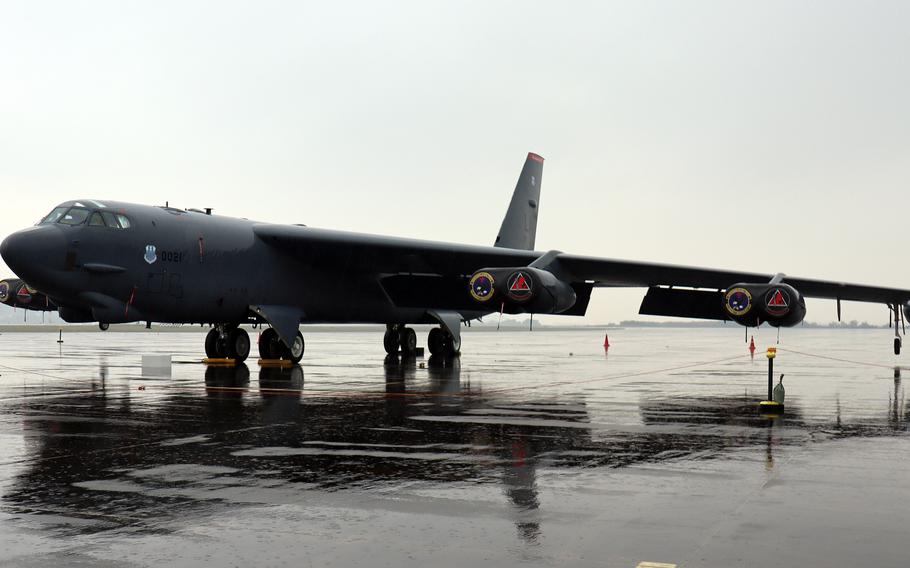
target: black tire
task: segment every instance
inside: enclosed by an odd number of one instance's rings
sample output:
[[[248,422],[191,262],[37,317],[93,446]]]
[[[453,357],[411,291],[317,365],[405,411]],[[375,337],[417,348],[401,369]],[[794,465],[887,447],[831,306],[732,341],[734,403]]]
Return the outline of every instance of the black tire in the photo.
[[[248,334],[243,328],[236,328],[229,333],[229,357],[234,359],[238,362],[242,362],[246,360],[250,353],[250,339]]]
[[[295,364],[300,362],[304,354],[305,348],[305,343],[301,332],[297,331],[293,345],[289,348],[282,343],[281,345],[282,351],[282,358],[289,360]]]
[[[447,358],[452,358],[460,354],[460,349],[456,347],[454,338],[451,334],[444,330],[442,330],[443,345],[441,354]]]
[[[212,359],[223,357],[223,353],[219,350],[220,338],[220,334],[216,328],[212,328],[205,337],[205,349],[206,357]]]
[[[901,338],[899,337],[895,337],[894,340],[894,354],[896,355],[900,355],[902,344]]]
[[[437,327],[431,329],[428,336],[428,343],[427,347],[432,355],[440,355],[443,353],[444,345],[443,331]]]
[[[272,328],[267,328],[260,334],[258,347],[260,356],[263,359],[278,359],[281,357],[281,353],[280,349],[281,345],[277,332]]]
[[[99,322],[99,329],[102,331],[106,331],[109,329],[110,325],[110,324],[105,322],[101,322],[100,324]]]
[[[383,345],[386,352],[391,355],[392,354],[398,353],[400,345],[400,332],[396,329],[387,329],[384,335],[383,341]]]
[[[411,328],[406,327],[400,330],[400,346],[402,354],[411,355],[416,352],[417,344],[417,336],[415,331]]]

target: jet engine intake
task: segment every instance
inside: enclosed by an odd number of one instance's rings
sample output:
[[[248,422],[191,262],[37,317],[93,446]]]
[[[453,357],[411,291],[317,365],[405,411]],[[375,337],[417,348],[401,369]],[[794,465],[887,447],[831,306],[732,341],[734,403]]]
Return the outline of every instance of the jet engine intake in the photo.
[[[767,323],[774,327],[792,327],[802,322],[806,314],[805,300],[797,290],[790,285],[779,283],[740,283],[729,286],[723,296],[723,308],[726,315],[735,322],[745,326],[756,327],[762,323]]]
[[[469,293],[475,303],[489,305],[494,310],[502,309],[507,313],[561,313],[571,309],[577,301],[576,291],[570,284],[561,280],[547,270],[529,267],[506,267],[502,268],[485,268],[474,273],[469,282]]]

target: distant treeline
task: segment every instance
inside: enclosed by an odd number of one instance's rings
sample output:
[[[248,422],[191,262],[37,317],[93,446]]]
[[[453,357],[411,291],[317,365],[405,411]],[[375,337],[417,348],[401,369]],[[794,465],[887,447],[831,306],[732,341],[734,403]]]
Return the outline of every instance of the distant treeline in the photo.
[[[732,322],[715,321],[711,320],[707,321],[690,320],[674,321],[648,321],[624,320],[618,323],[605,324],[610,326],[634,328],[639,327],[682,328],[712,328],[732,326],[737,325]],[[837,322],[821,323],[805,321],[796,327],[808,328],[855,329],[876,329],[883,328],[888,329],[889,325],[874,325],[864,321],[852,320],[848,322]]]

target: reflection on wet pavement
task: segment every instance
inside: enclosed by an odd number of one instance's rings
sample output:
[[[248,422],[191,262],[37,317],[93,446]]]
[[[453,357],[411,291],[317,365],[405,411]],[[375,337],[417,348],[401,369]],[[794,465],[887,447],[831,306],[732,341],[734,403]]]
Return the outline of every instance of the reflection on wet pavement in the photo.
[[[749,358],[743,345],[721,330],[678,331],[628,330],[611,336],[614,345],[607,355],[598,344],[598,332],[471,333],[461,359],[382,357],[376,333],[314,333],[303,367],[204,367],[197,363],[198,333],[72,334],[61,348],[42,335],[5,333],[0,339],[0,520],[10,552],[0,565],[42,565],[65,558],[117,565],[212,565],[269,558],[266,564],[291,563],[303,547],[314,565],[424,564],[636,565],[644,559],[690,565],[768,564],[755,537],[781,546],[780,562],[809,553],[844,558],[830,535],[875,533],[877,546],[853,549],[884,564],[905,559],[897,550],[896,504],[910,489],[890,457],[908,451],[903,384],[884,368],[854,366],[786,353],[776,363],[788,373],[786,414],[772,420],[755,411],[765,387],[763,360]],[[148,341],[143,352],[172,354],[176,363],[170,376],[143,375],[135,341]],[[878,347],[880,337],[859,334],[865,348],[850,347],[859,359],[894,364]],[[808,351],[848,332],[795,333],[790,343]],[[859,521],[847,512],[879,504]]]

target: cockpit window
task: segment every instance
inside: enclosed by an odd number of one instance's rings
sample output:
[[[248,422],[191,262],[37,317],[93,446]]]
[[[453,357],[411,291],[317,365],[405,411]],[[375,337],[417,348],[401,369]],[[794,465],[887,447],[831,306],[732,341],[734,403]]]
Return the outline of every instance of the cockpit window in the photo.
[[[59,223],[69,225],[80,225],[86,220],[89,215],[90,211],[86,209],[77,207],[72,207],[59,219]]]
[[[88,225],[91,226],[104,227],[105,223],[102,216],[99,212],[94,212],[89,219]]]
[[[68,208],[66,207],[57,207],[50,213],[39,222],[39,225],[56,223],[64,214]]]
[[[105,210],[92,210],[80,206],[68,207],[64,206],[56,208],[37,224],[42,225],[58,223],[73,226],[85,224],[92,227],[105,227],[117,229],[128,229],[131,225],[130,219],[125,215]]]
[[[120,228],[120,225],[118,221],[115,214],[107,211],[102,211],[100,214],[102,215],[106,225],[112,228]]]

